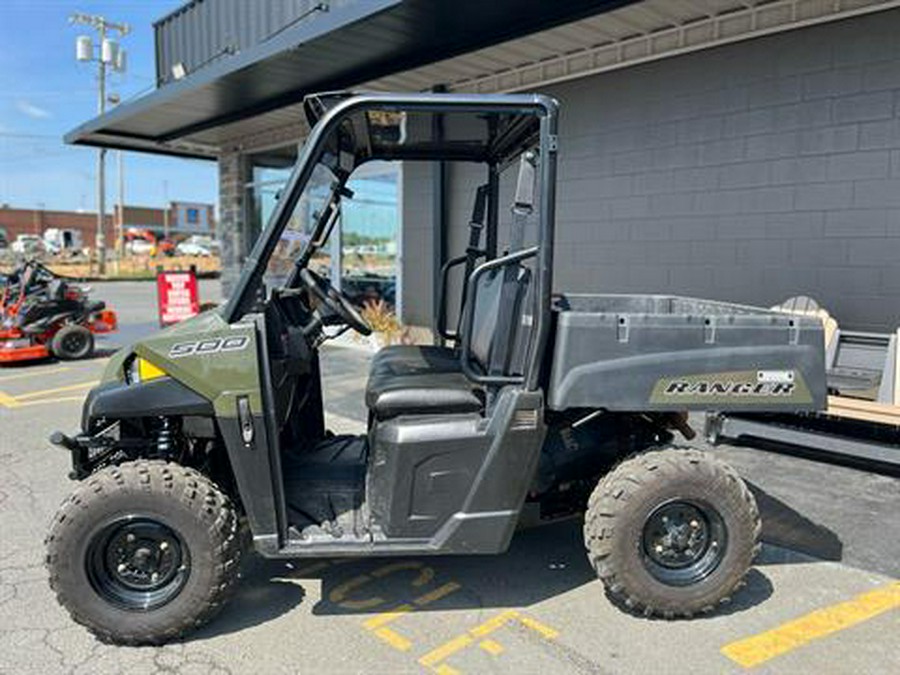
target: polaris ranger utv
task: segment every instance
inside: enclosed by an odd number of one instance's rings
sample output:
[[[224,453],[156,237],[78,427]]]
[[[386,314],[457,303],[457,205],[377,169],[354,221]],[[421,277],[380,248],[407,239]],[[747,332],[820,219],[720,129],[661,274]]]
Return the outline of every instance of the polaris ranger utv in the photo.
[[[666,296],[553,294],[558,103],[542,95],[334,94],[309,97],[304,103],[312,128],[287,184],[226,305],[139,341],[111,358],[102,382],[87,396],[79,434],[50,439],[71,452],[76,490],[58,513],[47,540],[50,584],[73,618],[104,639],[127,644],[158,643],[179,637],[208,620],[222,606],[237,579],[245,529],[259,555],[275,558],[502,553],[525,522],[583,514],[587,554],[612,599],[631,611],[674,619],[712,610],[738,590],[758,547],[760,519],[753,497],[735,471],[705,453],[674,444],[676,432],[691,436],[686,410],[801,411],[824,407],[823,327],[815,319],[725,303]],[[364,395],[370,418],[365,436],[338,436],[325,430],[318,350],[332,336],[348,328],[365,335],[372,329],[345,295],[312,269],[353,190],[347,185],[356,169],[370,160],[456,162],[485,182],[475,190],[465,254],[446,262],[437,327],[449,346],[390,346],[374,355]],[[513,192],[511,214],[500,207],[501,186]],[[454,269],[464,273],[460,290],[448,282]]]

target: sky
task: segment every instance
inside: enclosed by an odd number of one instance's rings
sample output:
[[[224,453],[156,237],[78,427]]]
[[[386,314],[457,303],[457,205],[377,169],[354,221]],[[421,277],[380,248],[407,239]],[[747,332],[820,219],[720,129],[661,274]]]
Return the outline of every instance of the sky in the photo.
[[[96,210],[96,150],[63,144],[62,135],[97,115],[97,63],[78,63],[75,58],[76,36],[95,32],[87,26],[72,26],[67,19],[74,12],[102,15],[111,21],[131,24],[131,33],[120,42],[129,54],[126,75],[113,74],[107,78],[107,91],[119,93],[123,101],[152,91],[155,80],[152,23],[180,5],[184,0],[0,0],[0,204],[23,208],[41,208],[67,210]],[[217,202],[216,166],[214,162],[162,157],[139,153],[124,153],[125,204],[160,207],[167,201]],[[107,210],[115,203],[117,178],[115,153],[107,153]]]

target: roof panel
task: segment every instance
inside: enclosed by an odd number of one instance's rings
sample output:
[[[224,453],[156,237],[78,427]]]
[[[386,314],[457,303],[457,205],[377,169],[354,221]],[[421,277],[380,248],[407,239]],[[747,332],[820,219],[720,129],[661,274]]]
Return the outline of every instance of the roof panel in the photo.
[[[155,143],[157,151],[166,152],[176,140],[202,138],[204,130],[249,118],[299,101],[308,93],[328,89],[347,88],[532,33],[541,28],[558,25],[621,6],[636,0],[573,0],[551,3],[540,0],[456,0],[452,3],[435,3],[431,0],[368,0],[343,6],[286,29],[250,49],[228,55],[136,101],[122,105],[68,133],[67,143],[101,144],[113,135],[121,146],[131,137],[142,150]],[[455,67],[453,77],[471,77],[474,65]],[[430,78],[419,73],[407,79],[425,82]],[[510,66],[529,60],[526,52],[518,62],[511,60]]]

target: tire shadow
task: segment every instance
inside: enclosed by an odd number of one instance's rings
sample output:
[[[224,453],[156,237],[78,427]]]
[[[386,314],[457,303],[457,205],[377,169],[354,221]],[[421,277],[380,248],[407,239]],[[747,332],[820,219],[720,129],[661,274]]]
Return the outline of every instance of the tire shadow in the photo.
[[[221,613],[208,624],[197,631],[186,636],[185,642],[227,635],[270,622],[300,606],[305,598],[305,591],[301,585],[284,578],[284,563],[262,559],[255,555],[248,555],[242,564],[241,578],[235,593]]]
[[[781,564],[793,562],[810,562],[801,556],[790,554],[797,553],[828,561],[841,561],[843,557],[843,542],[835,532],[809,519],[783,501],[771,495],[751,481],[746,481],[757,502],[760,512],[763,526],[762,541],[790,551],[788,555],[776,556],[772,561]],[[766,564],[764,557],[758,564]]]

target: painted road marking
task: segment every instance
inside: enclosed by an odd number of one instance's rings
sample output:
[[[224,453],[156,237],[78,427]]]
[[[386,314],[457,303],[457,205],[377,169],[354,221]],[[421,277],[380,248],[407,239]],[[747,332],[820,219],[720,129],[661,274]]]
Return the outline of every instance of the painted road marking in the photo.
[[[501,644],[491,639],[486,639],[488,635],[508,624],[515,621],[530,629],[535,631],[545,639],[550,640],[554,639],[560,635],[558,631],[530,617],[523,615],[516,610],[507,610],[495,616],[483,623],[433,649],[418,660],[421,665],[440,675],[455,675],[460,672],[445,662],[452,656],[477,642],[480,648],[495,656],[500,655],[504,650]]]
[[[887,611],[900,607],[900,581],[862,594],[851,600],[815,611],[765,632],[729,644],[721,649],[722,654],[746,668],[751,668],[791,651],[812,641],[863,622]]]
[[[412,642],[387,625],[405,615],[439,600],[459,590],[462,586],[456,582],[448,582],[437,588],[415,598],[411,604],[405,603],[397,606],[390,610],[382,612],[366,620],[363,624],[364,628],[371,631],[389,645],[400,651],[409,651],[412,647]],[[433,579],[433,570],[429,568],[424,568],[432,573],[426,578]],[[420,575],[413,583],[421,580],[424,575]]]
[[[60,387],[30,392],[16,396],[16,399],[19,401],[36,398],[52,394],[88,388],[97,385],[98,381],[94,380],[92,381],[77,383]]]
[[[0,390],[0,407],[13,408],[28,406],[84,400],[84,396],[66,396],[45,398],[49,395],[74,391],[96,386],[97,381],[88,381],[55,388],[35,391],[14,396]]]
[[[70,370],[70,367],[59,367],[45,370],[24,372],[13,375],[9,375],[0,377],[0,382],[4,382],[18,379],[31,378],[63,372]]]
[[[23,407],[55,403],[70,402],[83,402],[85,397],[83,396],[69,396],[67,397],[60,397],[22,402],[18,402],[16,407]]]
[[[384,641],[392,647],[400,651],[409,651],[412,647],[412,642],[407,638],[401,635],[389,627],[383,627],[374,631],[375,635]]]
[[[494,656],[498,656],[499,654],[503,653],[504,649],[502,645],[497,642],[489,638],[484,640],[479,643],[479,647],[488,653]]]
[[[376,579],[380,579],[399,572],[411,570],[419,570],[419,574],[411,582],[412,587],[420,587],[429,583],[434,578],[434,570],[418,561],[402,561],[385,565],[369,573],[356,576],[334,588],[329,595],[329,601],[347,609],[358,610],[371,609],[386,602],[384,598],[377,596],[354,600],[346,598],[350,593]]]
[[[14,408],[19,406],[17,399],[9,395],[4,392],[0,391],[0,406],[8,408]]]

